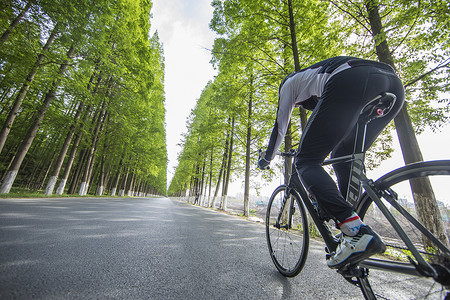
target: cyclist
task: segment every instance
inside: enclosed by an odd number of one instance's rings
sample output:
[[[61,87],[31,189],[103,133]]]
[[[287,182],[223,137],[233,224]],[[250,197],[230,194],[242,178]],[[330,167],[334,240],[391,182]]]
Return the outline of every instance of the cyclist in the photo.
[[[384,92],[393,93],[397,98],[392,110],[384,117],[373,120],[367,125],[366,142],[366,150],[372,145],[378,135],[400,110],[404,102],[404,87],[391,66],[379,62],[344,56],[327,59],[299,71],[289,74],[281,83],[279,89],[279,100],[275,124],[269,139],[267,150],[263,152],[258,162],[258,168],[266,169],[283,141],[294,107],[300,106],[313,111],[303,132],[294,162],[296,171],[306,188],[315,195],[321,209],[338,221],[338,226],[342,233],[340,243],[335,252],[327,256],[327,265],[331,268],[339,268],[350,263],[356,263],[376,253],[383,253],[386,247],[379,235],[362,222],[349,203],[345,200],[350,174],[351,163],[334,165],[338,181],[339,190],[330,175],[320,166],[331,151],[331,158],[353,153],[356,125],[362,109],[368,102]]]

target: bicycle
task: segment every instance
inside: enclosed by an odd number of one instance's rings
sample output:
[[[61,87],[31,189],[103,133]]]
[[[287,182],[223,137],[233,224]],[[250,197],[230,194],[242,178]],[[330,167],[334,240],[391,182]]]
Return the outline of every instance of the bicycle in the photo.
[[[387,250],[384,255],[368,259],[353,265],[347,265],[337,270],[347,281],[359,287],[366,299],[390,299],[381,294],[384,282],[375,278],[375,285],[369,281],[369,270],[393,271],[399,279],[395,279],[396,287],[401,284],[405,286],[403,291],[396,290],[395,299],[404,292],[411,291],[414,298],[419,298],[418,289],[423,286],[422,279],[430,283],[430,291],[424,290],[426,298],[436,296],[440,298],[450,299],[450,253],[448,240],[441,241],[438,236],[419,222],[409,203],[399,196],[394,190],[399,184],[431,176],[442,176],[450,180],[450,160],[421,162],[405,166],[392,171],[374,181],[366,177],[364,163],[364,143],[367,124],[375,118],[381,118],[389,112],[396,100],[395,94],[385,93],[378,96],[364,107],[358,120],[354,150],[353,154],[326,160],[322,165],[329,165],[351,161],[351,178],[346,198],[366,224],[370,224],[372,228],[382,236],[387,246]],[[298,276],[304,266],[307,258],[310,238],[307,211],[325,243],[327,255],[331,255],[335,251],[339,241],[339,234],[333,233],[332,220],[318,205],[314,196],[305,189],[297,175],[290,177],[289,184],[276,187],[269,200],[266,215],[266,235],[268,246],[272,260],[279,272],[286,277]],[[449,202],[445,212],[442,204],[440,208],[445,221],[443,233],[449,230]],[[277,153],[282,156],[290,159],[295,156],[295,151]],[[389,279],[385,284],[390,284],[393,279]],[[383,230],[388,225],[390,230]],[[383,233],[390,233],[389,237]]]

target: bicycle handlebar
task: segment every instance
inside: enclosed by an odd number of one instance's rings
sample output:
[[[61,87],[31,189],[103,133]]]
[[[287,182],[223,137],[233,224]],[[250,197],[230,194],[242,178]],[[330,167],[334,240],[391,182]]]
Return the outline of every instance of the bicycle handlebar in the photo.
[[[284,157],[294,157],[296,155],[296,151],[295,149],[291,149],[287,152],[285,152],[277,151],[276,154],[277,155]]]
[[[284,157],[294,157],[296,155],[296,151],[295,149],[291,149],[287,152],[278,151],[274,154]],[[258,151],[258,160],[261,159],[261,155],[263,152],[260,148]]]
[[[296,154],[296,150],[292,149],[291,149],[287,152],[282,152],[278,151],[274,154],[284,157],[288,157],[290,158],[295,156]],[[260,149],[258,151],[258,164],[259,168],[263,169],[264,170],[270,169],[270,166],[263,167],[259,166],[259,161],[260,161],[263,154],[264,153],[265,155],[265,152]],[[270,163],[269,161],[268,163]]]

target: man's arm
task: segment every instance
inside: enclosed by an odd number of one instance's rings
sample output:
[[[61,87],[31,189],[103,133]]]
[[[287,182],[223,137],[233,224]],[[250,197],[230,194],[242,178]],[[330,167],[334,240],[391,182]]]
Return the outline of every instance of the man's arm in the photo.
[[[277,151],[282,143],[287,130],[288,125],[290,121],[291,115],[295,105],[295,101],[294,92],[292,87],[289,81],[281,88],[279,102],[278,106],[276,121],[271,133],[267,149],[264,156],[263,155],[258,163],[258,166],[263,165],[267,166],[274,157]]]
[[[274,157],[276,152],[279,148],[284,140],[290,120],[292,112],[295,106],[295,99],[294,90],[292,86],[292,81],[287,81],[280,91],[280,95],[275,124],[272,131],[269,141],[267,149],[265,158],[268,160],[272,160]]]

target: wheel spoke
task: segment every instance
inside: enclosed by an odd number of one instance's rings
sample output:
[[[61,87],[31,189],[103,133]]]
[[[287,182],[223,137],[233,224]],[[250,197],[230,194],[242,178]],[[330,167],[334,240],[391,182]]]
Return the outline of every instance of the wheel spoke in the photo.
[[[438,162],[428,163],[420,163],[415,166],[408,166],[394,171],[384,176],[376,182],[375,186],[382,187],[390,201],[383,200],[384,203],[414,245],[421,257],[435,268],[432,274],[437,274],[436,278],[428,277],[420,277],[397,273],[390,273],[387,280],[384,271],[372,270],[370,279],[373,290],[379,299],[401,297],[419,299],[445,299],[449,287],[448,283],[442,284],[449,277],[450,257],[448,250],[448,236],[450,232],[450,175],[450,161],[445,161],[442,165]],[[407,263],[411,261],[416,264],[417,259],[399,237],[391,225],[367,195],[363,195],[357,209],[364,222],[369,225],[381,235],[388,247],[384,255],[377,258],[387,261],[401,261]],[[410,180],[417,182],[417,178],[428,175],[435,175],[428,177],[435,195],[429,200],[423,196],[411,192]],[[422,225],[427,228],[425,236],[419,229]],[[433,200],[437,205],[438,211],[433,210]],[[427,238],[431,233],[434,237]],[[420,221],[421,226],[415,220]]]
[[[274,192],[269,202],[266,218],[266,231],[268,244],[271,256],[274,263],[278,270],[285,276],[294,276],[298,274],[303,266],[306,259],[309,235],[300,235],[296,229],[299,225],[303,227],[307,226],[306,213],[304,207],[296,197],[289,198],[294,206],[291,211],[292,219],[287,221],[289,214],[284,213],[280,215],[280,209],[282,206],[282,201],[285,201],[285,187],[279,187]],[[288,201],[284,209],[290,209]],[[277,224],[277,218],[281,218],[279,226]],[[291,230],[288,224],[292,225]]]

